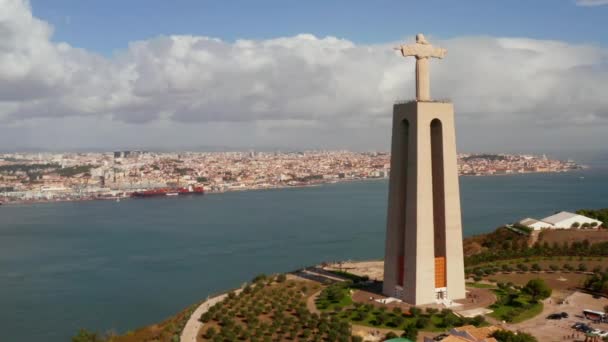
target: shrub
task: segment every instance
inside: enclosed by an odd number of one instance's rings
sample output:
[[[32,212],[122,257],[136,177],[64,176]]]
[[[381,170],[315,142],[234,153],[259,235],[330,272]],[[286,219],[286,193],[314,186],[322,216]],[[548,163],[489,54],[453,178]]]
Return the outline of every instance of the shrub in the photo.
[[[514,333],[514,332],[506,330],[497,330],[490,336],[495,338],[499,342],[538,342],[538,340],[533,336],[529,334],[521,332]]]
[[[214,327],[210,327],[205,333],[204,336],[206,339],[210,339],[217,335],[217,332],[215,328]]]
[[[477,327],[478,327],[485,323],[486,321],[484,316],[478,315],[474,317],[473,317],[471,321],[471,325],[472,324]]]
[[[279,274],[276,279],[277,282],[282,283],[286,281],[286,275],[284,274]]]
[[[417,329],[423,329],[429,325],[430,321],[431,320],[427,317],[422,316],[417,319],[415,324]]]
[[[392,332],[388,332],[385,336],[386,341],[387,340],[389,339],[393,339],[399,337],[395,333],[391,331]]]
[[[409,339],[413,341],[416,341],[418,336],[418,330],[414,324],[409,324],[405,329],[403,334],[401,336]]]
[[[392,326],[397,327],[401,326],[404,322],[405,320],[403,316],[401,315],[397,315],[399,316],[394,317],[391,323]]]
[[[267,275],[263,274],[259,274],[253,278],[252,282],[257,284],[258,283],[265,281],[268,278]]]

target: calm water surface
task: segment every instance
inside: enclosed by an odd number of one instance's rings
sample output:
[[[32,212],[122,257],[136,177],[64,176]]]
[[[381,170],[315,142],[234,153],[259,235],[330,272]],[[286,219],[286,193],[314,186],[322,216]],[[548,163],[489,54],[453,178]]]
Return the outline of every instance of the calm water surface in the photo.
[[[81,327],[102,331],[113,330],[121,332],[159,321],[212,293],[240,285],[256,274],[286,271],[327,260],[381,258],[383,254],[385,216],[388,181],[371,181],[306,188],[219,194],[201,197],[101,202],[63,203],[0,207],[0,327],[2,341],[66,341]],[[485,232],[501,224],[528,216],[540,218],[559,210],[608,207],[608,169],[603,165],[589,170],[572,173],[484,177],[461,177],[463,220],[465,236]]]

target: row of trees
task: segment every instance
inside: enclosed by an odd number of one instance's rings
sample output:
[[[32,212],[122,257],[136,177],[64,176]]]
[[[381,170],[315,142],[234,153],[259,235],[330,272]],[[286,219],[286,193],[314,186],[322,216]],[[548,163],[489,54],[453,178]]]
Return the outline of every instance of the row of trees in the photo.
[[[587,272],[600,273],[604,271],[600,266],[595,266],[592,270],[583,262],[576,264],[566,263],[560,264],[554,263],[544,266],[537,263],[529,264],[523,263],[519,263],[515,265],[506,264],[498,265],[491,264],[478,267],[470,268],[466,270],[467,275],[474,277],[476,281],[480,281],[482,277],[496,274],[502,272],[502,273],[519,272],[555,272],[560,271],[571,272],[575,271],[580,272]],[[608,273],[608,267],[604,270]]]
[[[511,331],[505,330],[497,330],[490,336],[495,338],[499,342],[538,342],[538,340],[533,336],[527,333],[519,332],[516,333]]]
[[[589,223],[590,222],[585,222],[582,224],[581,224],[578,222],[574,222],[573,224],[572,222],[571,228],[577,229],[578,228],[588,229],[589,228],[595,228],[599,225],[598,224],[597,222],[593,222]]]
[[[546,242],[542,243],[535,243],[532,247],[528,247],[527,243],[516,240],[512,241],[504,241],[500,244],[496,244],[494,248],[488,249],[482,252],[465,258],[465,265],[469,266],[496,261],[520,258],[543,257],[568,256],[581,256],[585,257],[594,256],[608,256],[608,242],[591,243],[586,239],[582,241],[576,241],[571,243],[565,242],[561,244],[556,243],[550,244]]]

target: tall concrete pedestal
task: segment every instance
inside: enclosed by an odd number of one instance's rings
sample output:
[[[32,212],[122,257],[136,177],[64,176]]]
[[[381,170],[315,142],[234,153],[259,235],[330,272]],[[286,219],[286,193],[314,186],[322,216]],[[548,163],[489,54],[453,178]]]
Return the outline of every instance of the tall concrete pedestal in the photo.
[[[391,171],[390,176],[383,291],[385,295],[399,298],[408,303],[418,305],[437,303],[449,304],[452,300],[465,298],[465,288],[460,199],[458,178],[453,104],[449,103],[413,101],[409,103],[395,105],[393,117]]]

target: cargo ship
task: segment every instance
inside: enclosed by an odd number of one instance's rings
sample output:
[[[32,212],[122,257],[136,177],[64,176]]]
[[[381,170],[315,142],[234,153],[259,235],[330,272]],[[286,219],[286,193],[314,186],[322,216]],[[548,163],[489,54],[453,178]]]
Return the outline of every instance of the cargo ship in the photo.
[[[163,188],[147,190],[143,191],[139,191],[131,193],[131,198],[138,198],[159,197],[168,196],[191,195],[204,195],[204,188],[201,186],[190,186],[186,187],[174,188]]]

